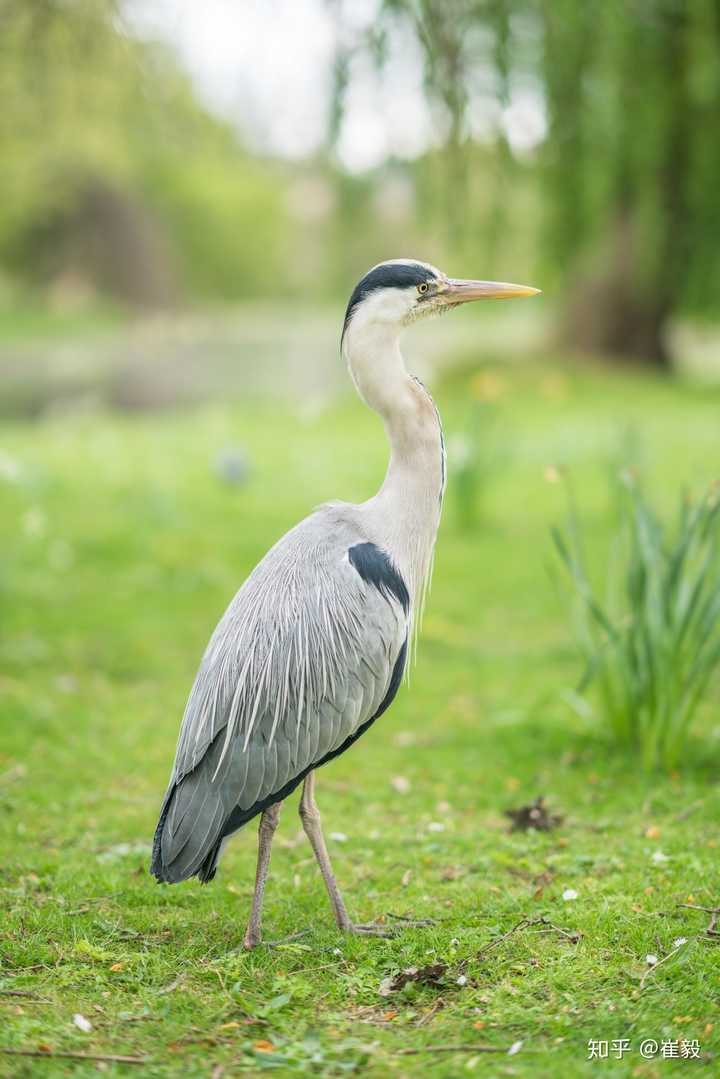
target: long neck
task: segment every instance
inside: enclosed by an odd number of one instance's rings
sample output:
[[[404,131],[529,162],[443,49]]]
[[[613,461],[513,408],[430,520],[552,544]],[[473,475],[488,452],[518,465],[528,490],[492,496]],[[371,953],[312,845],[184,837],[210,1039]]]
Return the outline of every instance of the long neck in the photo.
[[[431,568],[434,545],[439,522],[445,477],[444,443],[439,415],[431,397],[420,383],[407,373],[399,345],[397,328],[391,324],[374,323],[363,326],[350,323],[343,342],[343,351],[356,387],[363,400],[382,417],[390,444],[390,459],[384,481],[377,495],[363,506],[369,522],[399,568],[407,578],[415,610],[421,607]]]

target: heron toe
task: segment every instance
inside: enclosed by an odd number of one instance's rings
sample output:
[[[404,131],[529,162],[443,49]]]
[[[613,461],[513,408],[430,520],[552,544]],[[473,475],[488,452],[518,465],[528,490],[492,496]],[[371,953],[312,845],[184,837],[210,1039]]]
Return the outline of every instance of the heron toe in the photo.
[[[400,930],[401,926],[388,926],[377,923],[358,924],[352,923],[344,927],[344,931],[352,934],[374,936],[384,938],[391,938],[397,935]]]

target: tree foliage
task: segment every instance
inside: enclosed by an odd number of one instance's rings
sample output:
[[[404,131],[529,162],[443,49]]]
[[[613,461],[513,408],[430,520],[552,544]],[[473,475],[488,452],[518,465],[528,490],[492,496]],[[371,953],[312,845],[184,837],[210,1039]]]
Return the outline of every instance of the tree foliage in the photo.
[[[568,327],[576,343],[612,353],[627,354],[662,363],[667,359],[665,332],[669,319],[679,311],[716,311],[720,290],[720,199],[716,196],[720,166],[720,141],[713,135],[720,109],[720,3],[716,0],[613,0],[597,6],[568,0],[385,0],[382,10],[386,27],[399,20],[414,32],[423,49],[428,98],[445,115],[444,142],[455,195],[455,212],[460,214],[467,185],[463,172],[476,111],[490,112],[489,95],[501,111],[519,87],[535,93],[547,113],[547,133],[536,155],[545,194],[544,245],[547,265],[562,268],[557,280],[569,286]],[[506,165],[512,156],[499,121],[496,127],[497,148]]]
[[[135,39],[125,28],[114,0],[3,0],[0,9],[0,155],[3,162],[0,205],[0,260],[7,270],[27,282],[43,285],[66,272],[80,272],[92,278],[89,284],[133,301],[164,302],[182,294],[228,297],[261,294],[278,275],[282,255],[284,190],[276,171],[242,152],[233,133],[199,105],[170,53]]]

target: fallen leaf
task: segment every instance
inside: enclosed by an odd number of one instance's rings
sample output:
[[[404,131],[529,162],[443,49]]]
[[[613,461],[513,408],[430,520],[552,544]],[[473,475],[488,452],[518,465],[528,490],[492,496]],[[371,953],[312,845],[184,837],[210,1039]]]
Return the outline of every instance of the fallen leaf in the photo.
[[[92,1031],[92,1025],[86,1017],[79,1013],[75,1013],[73,1016],[73,1022],[76,1027],[85,1033],[88,1033]]]
[[[412,875],[412,870],[408,868],[403,874],[401,880],[401,885],[406,888],[410,882]]]
[[[241,1024],[236,1021],[232,1021],[221,1024],[218,1028],[218,1030],[227,1030],[236,1029],[240,1028]]]
[[[274,1052],[275,1048],[272,1042],[262,1039],[257,1041],[253,1045],[253,1049],[257,1052]]]
[[[397,793],[406,794],[411,790],[411,783],[406,777],[399,775],[391,778],[391,786]]]
[[[559,826],[564,819],[561,815],[549,813],[546,806],[544,797],[540,796],[533,803],[513,809],[504,810],[504,814],[512,821],[511,830],[530,831],[550,831]]]
[[[661,830],[658,826],[652,825],[647,828],[645,832],[645,838],[652,839],[658,839],[661,834]]]
[[[124,964],[121,962],[114,962],[108,969],[112,972],[120,972],[124,970]]]
[[[441,984],[447,971],[447,964],[441,963],[431,964],[421,967],[409,967],[392,976],[388,976],[381,981],[378,992],[382,996],[387,996],[402,989],[407,983],[416,982],[427,985],[437,986]]]

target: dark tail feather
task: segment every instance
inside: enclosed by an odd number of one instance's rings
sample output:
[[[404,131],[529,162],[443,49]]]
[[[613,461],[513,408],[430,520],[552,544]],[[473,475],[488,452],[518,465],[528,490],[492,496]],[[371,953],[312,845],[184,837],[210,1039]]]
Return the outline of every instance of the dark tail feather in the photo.
[[[223,840],[222,835],[204,861],[198,871],[197,875],[202,884],[208,883],[214,879],[217,869],[217,864]]]
[[[214,789],[202,770],[197,770],[171,786],[165,797],[154,837],[151,870],[159,882],[178,883],[197,874],[201,880],[212,879],[214,873],[227,815],[219,789]]]
[[[162,807],[158,823],[155,832],[153,842],[151,862],[151,872],[159,882],[165,882],[166,879],[163,867],[161,846],[162,840],[162,835],[168,814],[170,810],[175,789],[174,784],[166,795]]]

